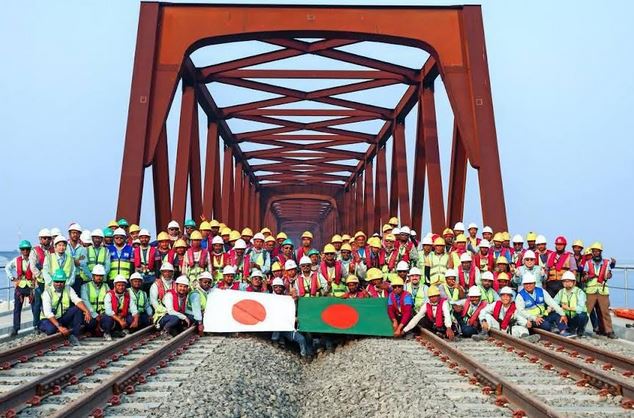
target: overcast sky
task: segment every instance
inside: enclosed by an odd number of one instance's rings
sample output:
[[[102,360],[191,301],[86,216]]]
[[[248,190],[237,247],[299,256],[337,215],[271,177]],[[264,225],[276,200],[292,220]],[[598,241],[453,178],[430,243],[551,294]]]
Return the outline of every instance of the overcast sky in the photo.
[[[484,22],[510,231],[523,234],[531,230],[544,234],[551,243],[559,233],[586,241],[603,240],[608,254],[632,260],[631,233],[634,229],[631,186],[634,182],[632,143],[634,101],[632,43],[634,37],[633,2],[549,1],[515,2],[483,1]],[[73,219],[90,228],[102,227],[115,215],[139,8],[137,1],[108,2],[85,1],[47,2],[5,2],[0,17],[0,53],[4,65],[0,66],[0,136],[4,144],[4,168],[0,188],[6,202],[0,227],[0,249],[15,248],[19,237],[33,239],[40,227],[65,226]],[[348,50],[412,66],[419,65],[427,55],[423,51],[362,44]],[[441,83],[437,82],[438,119],[445,188],[447,188],[452,118]],[[193,58],[199,66],[261,51],[263,46],[252,43],[235,46],[220,46],[198,51]],[[470,168],[464,221],[481,223],[475,172]],[[245,101],[243,94],[220,86],[210,86],[221,105]],[[151,191],[144,198],[142,224],[154,228]],[[170,146],[175,145],[179,107],[174,109],[168,123]],[[407,119],[408,143],[414,143],[414,114]],[[387,93],[363,99],[376,104],[390,103]],[[316,67],[329,64],[314,58],[293,64]],[[250,130],[255,126],[232,122],[236,131]],[[408,160],[412,168],[413,147],[409,148]],[[429,229],[426,209],[424,231]],[[437,1],[425,4],[452,4]],[[370,123],[362,129],[374,130]]]

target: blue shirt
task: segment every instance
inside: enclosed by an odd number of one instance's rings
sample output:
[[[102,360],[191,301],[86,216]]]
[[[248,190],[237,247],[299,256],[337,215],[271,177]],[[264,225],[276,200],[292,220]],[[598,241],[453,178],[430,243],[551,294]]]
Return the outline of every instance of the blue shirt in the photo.
[[[405,294],[404,304],[407,305],[414,305],[412,297],[410,293],[406,293],[408,294]],[[400,304],[400,298],[402,297],[403,293],[399,295],[394,294],[394,298],[397,303]],[[388,298],[388,306],[392,306],[392,298]]]

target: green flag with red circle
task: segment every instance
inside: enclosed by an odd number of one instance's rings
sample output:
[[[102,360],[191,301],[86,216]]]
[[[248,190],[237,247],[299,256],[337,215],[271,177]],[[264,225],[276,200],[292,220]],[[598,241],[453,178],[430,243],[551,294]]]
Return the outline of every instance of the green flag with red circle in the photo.
[[[305,297],[298,300],[298,323],[299,331],[321,333],[329,333],[376,336],[393,336],[392,325],[387,313],[387,299],[380,298],[345,299],[330,297]]]

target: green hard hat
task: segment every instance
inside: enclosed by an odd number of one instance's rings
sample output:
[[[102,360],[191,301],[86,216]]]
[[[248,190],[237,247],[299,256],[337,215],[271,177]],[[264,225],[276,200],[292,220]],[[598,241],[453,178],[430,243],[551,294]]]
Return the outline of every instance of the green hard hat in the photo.
[[[104,237],[114,237],[114,233],[112,229],[107,227],[102,230],[104,234]]]
[[[184,224],[185,227],[193,227],[195,228],[197,226],[195,221],[192,219],[187,219]]]
[[[309,257],[313,255],[319,255],[319,251],[315,249],[311,249],[308,253],[308,255]]]
[[[129,225],[128,221],[124,218],[122,218],[117,222],[120,227],[125,227],[129,226]]]
[[[21,240],[19,244],[19,248],[20,250],[25,249],[31,249],[32,247],[31,243],[27,240]]]
[[[63,269],[60,268],[56,270],[52,278],[53,282],[66,282],[67,278],[67,277]]]
[[[290,245],[290,246],[294,247],[294,245],[291,239],[287,239],[283,241],[282,246]]]

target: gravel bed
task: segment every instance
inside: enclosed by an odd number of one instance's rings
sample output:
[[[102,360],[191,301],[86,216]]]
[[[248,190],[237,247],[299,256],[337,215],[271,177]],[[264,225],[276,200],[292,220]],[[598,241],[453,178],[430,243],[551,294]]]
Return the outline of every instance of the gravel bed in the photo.
[[[585,337],[577,341],[579,341],[600,348],[634,358],[634,342],[622,339],[612,340],[606,337],[596,336],[592,336],[590,337]]]
[[[8,338],[0,339],[0,351],[4,351],[15,347],[21,345],[46,337],[44,333],[37,335],[33,332],[27,332],[29,333],[20,334],[14,338]]]

